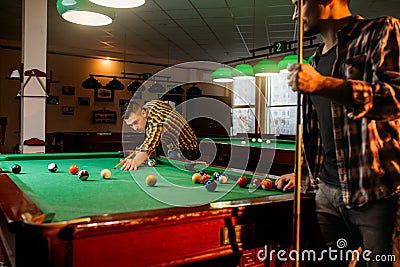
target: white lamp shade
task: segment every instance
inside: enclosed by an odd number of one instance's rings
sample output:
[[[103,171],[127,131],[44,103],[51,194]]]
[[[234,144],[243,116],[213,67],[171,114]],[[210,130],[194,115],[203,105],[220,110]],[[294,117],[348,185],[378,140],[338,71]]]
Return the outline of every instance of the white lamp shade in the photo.
[[[145,2],[145,0],[88,0],[91,2],[95,4],[104,6],[108,7],[117,8],[132,8],[140,6],[144,4]]]
[[[94,12],[86,11],[76,11],[70,10],[61,15],[64,19],[70,22],[77,24],[89,26],[101,26],[108,25],[112,23],[112,19],[106,15]]]
[[[14,69],[10,75],[10,79],[20,79],[21,77],[18,69]]]

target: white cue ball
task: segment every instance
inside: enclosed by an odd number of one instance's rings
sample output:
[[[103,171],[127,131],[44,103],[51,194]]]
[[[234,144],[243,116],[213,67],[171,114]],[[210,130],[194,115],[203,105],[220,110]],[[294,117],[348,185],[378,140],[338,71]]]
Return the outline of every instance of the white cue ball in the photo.
[[[256,142],[256,138],[252,138],[252,142]]]
[[[272,142],[268,139],[267,138],[266,143],[270,143]]]
[[[148,175],[146,178],[146,185],[149,186],[155,186],[157,180],[155,175]]]
[[[58,166],[54,163],[50,163],[48,166],[48,170],[51,172],[56,172],[58,168]]]
[[[246,144],[246,141],[242,140],[244,141],[241,141],[241,144]]]
[[[100,174],[102,178],[107,179],[109,179],[111,176],[111,171],[108,169],[103,169]]]
[[[262,143],[260,142],[262,142],[262,139],[260,138],[258,138],[258,142]]]

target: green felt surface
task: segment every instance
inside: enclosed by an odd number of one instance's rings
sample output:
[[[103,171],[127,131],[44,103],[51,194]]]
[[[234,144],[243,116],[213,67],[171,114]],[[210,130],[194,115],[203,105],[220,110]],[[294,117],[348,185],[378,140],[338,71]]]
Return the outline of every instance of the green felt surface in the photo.
[[[258,137],[254,143],[251,138],[239,138],[235,137],[233,138],[199,138],[199,141],[212,142],[223,144],[239,146],[253,147],[257,147],[275,149],[291,150],[295,150],[295,140],[272,139],[268,139],[270,143],[267,143],[267,139],[265,138],[262,139],[262,142],[258,142]],[[245,144],[242,144],[242,141],[245,141]]]
[[[54,221],[63,221],[86,216],[156,209],[178,206],[190,206],[223,201],[253,198],[284,194],[278,191],[265,191],[261,189],[245,188],[239,188],[236,184],[236,179],[243,174],[251,181],[253,175],[207,167],[207,171],[211,176],[214,171],[226,172],[229,178],[228,183],[218,184],[216,192],[209,192],[201,185],[192,183],[191,177],[197,171],[206,167],[202,165],[190,165],[177,161],[169,161],[165,159],[157,158],[157,163],[155,167],[143,165],[136,171],[123,171],[113,168],[121,158],[121,153],[71,153],[69,154],[40,154],[18,155],[1,155],[0,160],[0,167],[6,171],[10,171],[13,164],[21,164],[22,170],[20,174],[7,173],[8,175],[35,203],[44,213],[55,213]],[[71,175],[68,169],[75,163],[80,169],[85,169],[90,173],[88,181],[80,181],[77,175]],[[146,186],[145,179],[148,174],[154,174],[157,178],[157,184],[153,187]],[[111,179],[103,179],[100,175],[100,171],[106,167],[112,171]],[[58,165],[57,173],[52,173],[47,170],[48,164],[53,162]]]

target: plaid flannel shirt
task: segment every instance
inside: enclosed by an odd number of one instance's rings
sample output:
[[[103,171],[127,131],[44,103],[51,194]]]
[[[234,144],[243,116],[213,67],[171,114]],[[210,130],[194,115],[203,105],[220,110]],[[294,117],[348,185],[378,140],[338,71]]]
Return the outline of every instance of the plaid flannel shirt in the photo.
[[[349,207],[361,206],[368,202],[388,196],[396,192],[400,183],[400,31],[400,21],[392,17],[383,17],[367,20],[356,15],[349,24],[337,33],[338,42],[337,49],[337,57],[332,70],[332,76],[344,79],[351,90],[354,99],[353,106],[345,106],[332,103],[331,107],[339,177],[344,203]],[[302,188],[303,192],[309,192],[316,189],[315,178],[319,176],[323,165],[323,150],[319,132],[315,108],[308,96],[302,96],[303,130]],[[314,53],[313,66],[319,60],[318,53]],[[322,46],[316,51],[321,51]]]

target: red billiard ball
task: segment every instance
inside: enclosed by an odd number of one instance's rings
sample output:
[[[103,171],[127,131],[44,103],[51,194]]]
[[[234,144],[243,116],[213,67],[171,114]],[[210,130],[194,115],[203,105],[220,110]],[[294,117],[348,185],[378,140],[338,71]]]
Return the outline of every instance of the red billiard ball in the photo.
[[[73,165],[69,167],[69,172],[74,175],[76,175],[78,173],[79,169],[76,165]]]
[[[201,179],[201,183],[204,184],[206,183],[206,181],[211,179],[209,175],[207,174],[203,174],[205,175],[202,175]]]
[[[88,179],[89,175],[88,171],[84,170],[81,170],[80,172],[79,170],[78,177],[81,181],[86,181]]]
[[[256,177],[251,180],[251,184],[250,184],[252,188],[258,188],[261,184],[262,183],[262,179],[260,178]]]
[[[264,190],[269,190],[273,189],[274,185],[273,181],[268,178],[266,178],[262,181],[261,185]]]
[[[248,181],[246,177],[242,176],[237,180],[237,185],[238,183],[239,187],[243,188],[247,187],[248,183]]]

